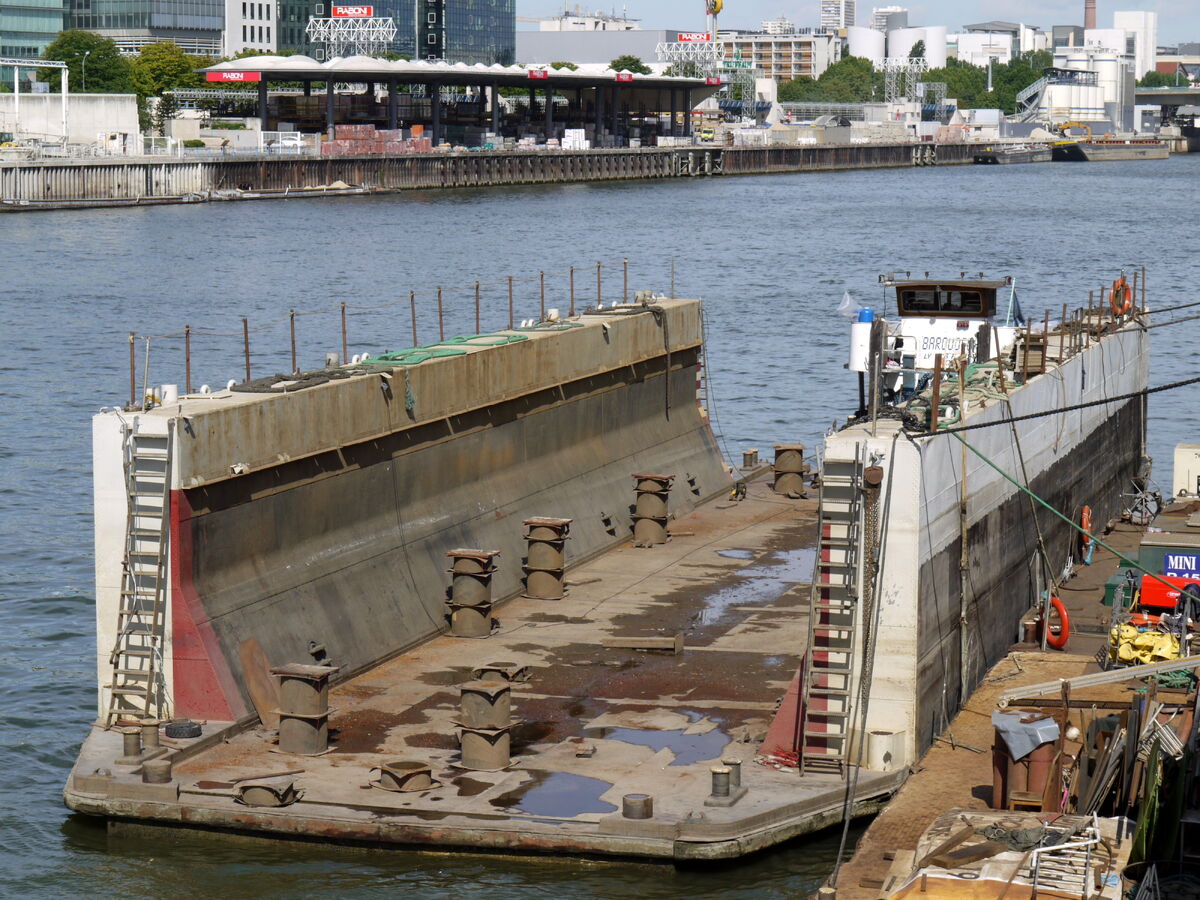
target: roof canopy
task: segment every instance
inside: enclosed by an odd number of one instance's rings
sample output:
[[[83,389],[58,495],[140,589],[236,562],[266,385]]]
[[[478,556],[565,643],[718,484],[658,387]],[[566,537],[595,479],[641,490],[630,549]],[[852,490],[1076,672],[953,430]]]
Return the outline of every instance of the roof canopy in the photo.
[[[323,62],[297,55],[293,56],[257,56],[222,62],[200,70],[204,72],[259,72],[264,80],[293,80],[361,82],[388,82],[472,86],[487,86],[553,88],[561,90],[602,87],[622,82],[622,87],[639,91],[666,91],[672,89],[691,89],[694,103],[718,91],[720,86],[708,85],[704,79],[636,74],[626,72],[618,73],[603,65],[582,65],[576,70],[533,66],[468,64],[437,61],[393,61],[363,56],[336,58]]]

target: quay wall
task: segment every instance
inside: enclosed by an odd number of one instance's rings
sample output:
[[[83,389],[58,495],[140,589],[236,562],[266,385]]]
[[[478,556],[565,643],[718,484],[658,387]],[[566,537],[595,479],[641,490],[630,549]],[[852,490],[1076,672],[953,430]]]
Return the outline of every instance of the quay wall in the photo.
[[[258,192],[304,191],[341,182],[368,192],[704,176],[968,163],[971,159],[968,145],[901,144],[879,145],[819,145],[800,147],[703,147],[513,153],[487,152],[320,158],[276,157],[214,159],[68,160],[0,164],[0,210],[17,211],[61,205],[110,205],[228,199]]]
[[[987,671],[1019,638],[1021,616],[1037,602],[1038,536],[1027,497],[971,451],[965,451],[968,562],[964,584],[961,556],[964,446],[951,434],[911,439],[881,422],[878,436],[870,437],[869,425],[847,429],[827,439],[826,458],[853,458],[853,446],[864,441],[884,469],[881,510],[881,611],[866,731],[903,732],[907,762],[917,761]],[[963,438],[1017,481],[1024,482],[1023,469],[1034,492],[1077,522],[1082,505],[1091,505],[1097,527],[1118,514],[1142,462],[1144,425],[1143,400],[1137,399],[1032,419],[1012,425],[999,425],[962,432]],[[1011,415],[1018,416],[1137,391],[1147,386],[1148,341],[1144,331],[1130,324],[1010,392]],[[1078,533],[1039,506],[1037,518],[1052,566],[1057,572],[1071,552],[1079,565]],[[1010,405],[997,402],[968,416],[967,425],[1007,419]]]
[[[232,721],[251,712],[252,661],[258,649],[271,665],[310,661],[308,641],[322,643],[344,678],[447,629],[448,550],[464,547],[501,551],[491,596],[498,602],[522,590],[523,520],[536,515],[573,518],[566,550],[569,565],[630,537],[634,472],[673,472],[672,513],[728,487],[728,474],[695,396],[700,346],[699,310],[696,301],[661,301],[662,317],[643,312],[579,317],[565,330],[527,332],[528,340],[496,346],[472,346],[466,355],[431,360],[385,375],[364,374],[293,392],[271,395],[223,392],[138,416],[150,432],[176,421],[172,479],[167,685],[177,715]],[[100,571],[121,556],[112,534],[123,535],[125,512],[119,489],[119,421],[115,412],[96,416],[97,470],[98,671],[105,686],[118,597]]]

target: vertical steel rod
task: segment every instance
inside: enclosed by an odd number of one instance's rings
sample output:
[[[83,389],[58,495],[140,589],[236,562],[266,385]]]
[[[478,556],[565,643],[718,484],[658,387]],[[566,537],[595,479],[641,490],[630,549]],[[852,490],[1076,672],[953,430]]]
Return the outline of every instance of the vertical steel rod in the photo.
[[[251,376],[249,337],[248,318],[243,316],[243,330],[244,348],[245,370],[245,381],[249,383]]]
[[[295,320],[296,314],[294,309],[289,311],[289,326],[290,332],[291,354],[292,370],[293,374],[298,373],[298,366],[296,340]]]
[[[675,258],[671,257],[671,268],[670,272],[671,282],[671,295],[672,299],[676,298],[676,285],[675,262]]]
[[[191,336],[190,325],[185,325],[185,393],[190,394],[192,389],[191,384]]]
[[[628,259],[623,257],[623,303],[628,303]]]
[[[540,312],[539,321],[544,321],[545,317],[545,274],[544,270],[539,272],[540,284]]]
[[[1062,310],[1059,329],[1059,350],[1061,357],[1065,359],[1068,355],[1067,348],[1067,334],[1068,330],[1067,319],[1067,303],[1062,303]]]
[[[931,418],[930,429],[931,433],[937,433],[938,425],[940,409],[940,400],[943,359],[942,354],[935,354],[932,384],[931,405]]]
[[[1147,285],[1146,269],[1143,265],[1141,268],[1141,288],[1142,292],[1141,299],[1141,307],[1143,311],[1146,307]]]
[[[599,261],[596,266],[596,277],[597,291],[596,298],[597,308],[601,305],[602,301],[601,278],[601,264]]]
[[[575,295],[574,272],[574,268],[572,265],[569,269],[570,291],[570,299],[569,316],[574,318],[575,312]]]
[[[438,317],[439,323],[439,341],[445,341],[443,306],[443,287],[438,285],[437,292]]]
[[[129,405],[132,409],[135,405],[136,393],[136,372],[135,341],[136,337],[134,332],[129,332],[129,363],[130,385],[130,395]]]
[[[346,316],[346,305],[344,301],[340,305],[342,346],[342,364],[345,365],[348,361],[348,342]]]
[[[475,303],[475,334],[481,333],[481,320],[480,297],[480,282],[476,280],[475,285],[474,301]]]
[[[415,291],[410,291],[410,306],[412,333],[412,341],[414,347],[418,346],[417,324],[415,300]]]
[[[513,283],[513,276],[509,275],[508,279],[508,329],[511,330],[514,328],[514,306]]]

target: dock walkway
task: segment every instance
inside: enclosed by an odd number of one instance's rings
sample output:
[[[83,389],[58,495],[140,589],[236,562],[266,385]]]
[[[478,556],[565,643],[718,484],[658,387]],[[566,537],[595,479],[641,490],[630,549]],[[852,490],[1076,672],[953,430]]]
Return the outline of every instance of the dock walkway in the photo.
[[[207,724],[206,749],[178,751],[173,769],[177,795],[173,801],[146,797],[135,769],[115,765],[121,736],[96,729],[85,746],[67,794],[73,808],[114,817],[270,835],[458,849],[619,855],[671,859],[709,859],[739,856],[840,821],[846,783],[835,776],[809,775],[754,764],[754,755],[803,654],[815,539],[815,500],[789,501],[756,480],[741,503],[721,497],[672,522],[675,537],[666,545],[641,550],[628,544],[568,571],[569,594],[561,602],[517,598],[497,608],[498,629],[485,641],[442,636],[331,689],[331,751],[315,758],[280,753],[270,732]],[[496,660],[530,667],[531,679],[513,687],[513,763],[501,772],[467,771],[458,766],[459,684],[471,680],[473,668]],[[299,768],[300,801],[279,809],[257,809],[236,804],[233,790],[200,790],[201,779],[228,779]],[[394,793],[369,786],[380,763],[404,759],[430,764],[440,787],[419,793]],[[712,767],[730,758],[740,760],[745,796],[731,806],[708,806]],[[895,790],[903,773],[861,773],[856,814],[874,810]],[[682,653],[615,648],[623,639],[669,636],[683,634]],[[633,792],[653,797],[653,818],[638,820],[622,817],[622,797]],[[102,765],[113,773],[107,780],[88,777]]]

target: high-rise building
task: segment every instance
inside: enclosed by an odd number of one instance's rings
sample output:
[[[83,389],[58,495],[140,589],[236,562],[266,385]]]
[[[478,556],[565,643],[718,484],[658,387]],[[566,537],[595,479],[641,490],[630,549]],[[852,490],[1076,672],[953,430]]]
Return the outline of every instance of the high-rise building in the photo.
[[[829,33],[812,33],[812,29],[804,28],[793,33],[773,34],[762,32],[721,32],[726,58],[752,62],[756,75],[783,83],[801,76],[817,78],[840,58],[841,47],[840,39]]]
[[[823,30],[833,30],[855,25],[855,0],[820,0],[820,25]]]
[[[1126,50],[1134,55],[1135,75],[1138,79],[1155,68],[1157,48],[1157,13],[1150,11],[1116,11],[1114,15],[1113,24],[1114,28],[1124,30],[1127,36]]]
[[[0,56],[23,58],[38,57],[66,24],[66,0],[18,0],[0,5]]]
[[[885,32],[899,28],[908,27],[908,8],[896,6],[873,8],[870,27]]]
[[[393,19],[397,32],[389,51],[410,59],[442,59],[452,62],[510,65],[516,60],[515,0],[376,0],[372,4],[374,16]],[[306,28],[309,17],[325,18],[331,16],[331,3],[327,0],[277,0],[279,21],[278,34],[278,50],[289,50],[323,60],[325,48],[308,43]]]

